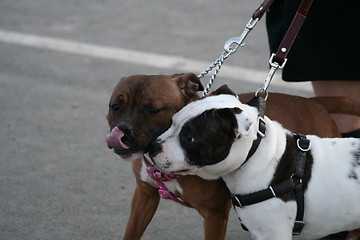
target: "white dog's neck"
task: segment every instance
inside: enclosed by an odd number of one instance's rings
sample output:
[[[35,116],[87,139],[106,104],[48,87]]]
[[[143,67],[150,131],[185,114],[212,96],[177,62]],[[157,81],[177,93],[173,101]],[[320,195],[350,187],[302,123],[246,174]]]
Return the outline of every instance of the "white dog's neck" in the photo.
[[[262,139],[258,148],[252,157],[242,166],[238,169],[222,177],[226,183],[231,193],[236,194],[247,194],[267,188],[273,177],[279,160],[285,151],[286,145],[286,135],[287,131],[278,123],[265,118],[266,123],[267,125],[266,136]],[[236,147],[236,143],[234,143],[234,147]]]

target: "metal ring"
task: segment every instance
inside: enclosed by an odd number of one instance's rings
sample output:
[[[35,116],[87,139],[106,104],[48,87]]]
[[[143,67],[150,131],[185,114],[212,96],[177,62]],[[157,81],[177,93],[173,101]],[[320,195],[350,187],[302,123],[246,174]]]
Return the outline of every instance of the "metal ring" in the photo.
[[[311,148],[311,141],[309,141],[309,145],[307,149],[303,149],[300,145],[300,139],[297,139],[297,147],[302,151],[306,152],[310,150]]]
[[[259,97],[257,96],[261,93],[265,95],[264,100],[266,101],[268,97],[268,93],[269,95],[268,91],[262,88],[258,89],[255,93],[255,97]]]

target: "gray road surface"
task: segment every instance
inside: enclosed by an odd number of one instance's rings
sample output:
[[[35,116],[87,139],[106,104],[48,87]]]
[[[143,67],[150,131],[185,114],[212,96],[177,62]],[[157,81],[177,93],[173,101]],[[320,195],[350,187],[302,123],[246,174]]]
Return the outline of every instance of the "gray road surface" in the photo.
[[[140,52],[147,57],[155,55],[160,63],[168,56],[208,63],[218,57],[226,39],[240,35],[247,21],[261,2],[248,0],[239,1],[227,0],[159,0],[155,1],[141,0],[121,1],[111,0],[61,0],[1,0],[0,5],[0,217],[0,240],[77,239],[122,239],[129,213],[131,197],[135,184],[131,169],[131,163],[120,161],[106,146],[104,138],[108,131],[105,118],[108,100],[113,87],[122,76],[136,74],[170,74],[192,70],[176,64],[166,68],[154,65],[150,58],[143,58],[135,54]],[[202,220],[194,210],[185,208],[168,201],[161,200],[160,207],[142,239],[202,239]],[[268,50],[263,20],[249,36],[246,46],[225,64],[251,70],[261,76],[267,69]],[[254,82],[245,74],[223,77],[219,73],[218,84],[228,83],[237,92],[254,91],[260,87],[259,80]],[[271,91],[279,91],[306,96],[312,96],[305,86],[275,83],[271,87]],[[230,221],[227,239],[249,239],[247,233],[242,232],[233,212]],[[119,49],[128,51],[129,55],[117,56]],[[108,47],[113,55],[101,55]],[[203,71],[194,64],[194,73]]]

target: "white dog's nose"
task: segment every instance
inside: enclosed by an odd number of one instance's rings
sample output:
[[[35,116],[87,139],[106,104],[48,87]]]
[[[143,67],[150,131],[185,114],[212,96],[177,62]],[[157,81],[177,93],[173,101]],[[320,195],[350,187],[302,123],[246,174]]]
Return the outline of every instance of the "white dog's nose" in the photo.
[[[161,151],[162,153],[162,144],[160,140],[156,140],[152,142],[151,142],[149,146],[149,157],[152,158],[159,154]]]

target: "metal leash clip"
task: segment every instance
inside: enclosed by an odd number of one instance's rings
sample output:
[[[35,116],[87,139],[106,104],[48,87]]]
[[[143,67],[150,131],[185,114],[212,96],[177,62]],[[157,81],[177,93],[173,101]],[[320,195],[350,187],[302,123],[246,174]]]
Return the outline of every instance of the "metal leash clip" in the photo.
[[[268,88],[275,73],[278,69],[282,69],[285,65],[287,61],[287,59],[281,64],[283,65],[279,65],[279,63],[273,61],[275,54],[273,53],[270,58],[269,60],[270,68],[268,75],[265,80],[265,82],[264,87],[263,87],[266,92]]]
[[[287,61],[287,58],[280,66],[280,64],[274,61],[273,60],[275,56],[275,53],[273,53],[269,59],[270,69],[264,83],[263,87],[257,90],[257,91],[254,96],[258,96],[259,93],[262,93],[266,95],[265,100],[267,99],[268,95],[268,89],[271,82],[275,74],[278,69],[282,69],[285,65]]]
[[[243,47],[245,45],[244,41],[247,36],[249,33],[255,26],[259,20],[259,18],[253,19],[254,18],[250,18],[250,19],[247,24],[246,23],[245,29],[242,34],[238,37],[234,37],[227,40],[224,45],[224,49],[227,54],[227,55],[225,58],[232,54],[233,53],[235,53],[239,47]]]
[[[209,67],[198,75],[198,78],[201,79],[216,67],[216,69],[204,90],[201,97],[203,97],[207,95],[225,59],[237,51],[239,47],[241,47],[245,45],[244,41],[247,36],[271,5],[275,0],[265,0],[260,6],[254,13],[246,25],[244,30],[242,34],[238,37],[234,37],[227,40],[224,45],[224,50],[220,57],[215,60]]]
[[[235,53],[240,46],[244,46],[244,41],[247,36],[249,33],[254,27],[259,20],[259,18],[254,18],[256,19],[251,18],[246,25],[244,30],[240,37],[234,37],[227,40],[224,45],[224,50],[220,57],[215,60],[207,69],[198,75],[198,78],[202,78],[207,74],[215,67],[217,68],[215,70],[204,90],[202,94],[202,97],[206,96],[208,93],[225,59],[231,55],[231,54]]]

